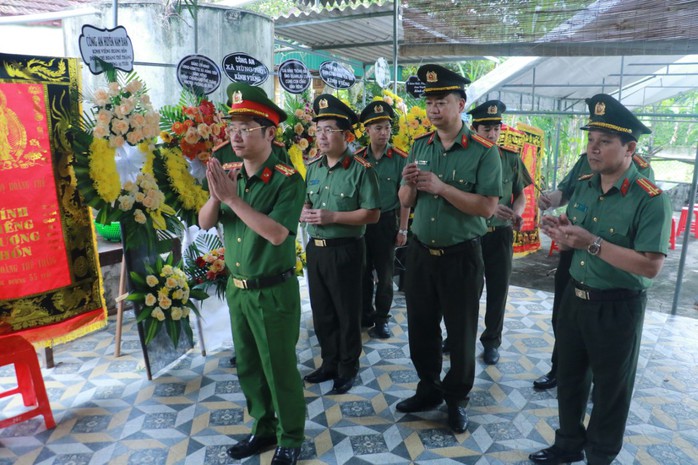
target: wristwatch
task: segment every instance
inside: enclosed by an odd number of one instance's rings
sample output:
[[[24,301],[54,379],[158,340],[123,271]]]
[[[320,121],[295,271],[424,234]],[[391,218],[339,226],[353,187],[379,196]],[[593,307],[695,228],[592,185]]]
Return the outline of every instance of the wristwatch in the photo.
[[[603,240],[600,236],[597,236],[593,242],[587,247],[587,250],[589,254],[595,256],[599,254],[601,248],[601,244]]]
[[[400,235],[407,236],[408,232],[408,230],[406,229],[402,229],[398,231],[399,236]]]

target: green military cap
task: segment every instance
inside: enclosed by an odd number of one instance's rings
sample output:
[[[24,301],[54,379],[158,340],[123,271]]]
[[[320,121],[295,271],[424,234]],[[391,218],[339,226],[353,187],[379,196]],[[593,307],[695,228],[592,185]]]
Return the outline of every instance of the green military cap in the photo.
[[[283,121],[287,119],[287,114],[272,101],[267,96],[263,89],[243,83],[231,83],[227,89],[227,93],[230,104],[229,117],[236,115],[244,115],[259,116],[268,119],[277,126]]]
[[[468,112],[472,117],[472,122],[485,124],[490,123],[501,123],[502,119],[502,115],[506,110],[506,105],[502,102],[498,100],[489,100],[473,109]]]
[[[439,65],[433,64],[427,64],[420,67],[417,73],[420,80],[425,83],[425,95],[448,92],[461,91],[464,95],[465,91],[464,86],[470,83],[470,80],[462,76]]]
[[[322,119],[338,119],[348,121],[351,125],[355,125],[358,121],[358,118],[356,114],[352,109],[337,98],[330,94],[321,94],[313,101],[313,110],[315,114],[313,121],[317,122]]]
[[[392,121],[395,115],[393,110],[390,105],[383,101],[372,101],[361,112],[359,119],[365,126],[382,120]]]
[[[628,135],[637,141],[642,134],[651,134],[652,131],[648,128],[630,111],[618,101],[609,95],[605,94],[598,94],[586,100],[590,113],[590,119],[588,123],[579,129],[588,131],[595,130]]]

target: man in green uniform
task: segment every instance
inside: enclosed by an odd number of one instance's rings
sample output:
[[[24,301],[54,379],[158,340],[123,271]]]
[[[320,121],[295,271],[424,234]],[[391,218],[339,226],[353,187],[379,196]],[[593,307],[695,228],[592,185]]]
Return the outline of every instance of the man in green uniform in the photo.
[[[227,88],[232,100],[228,130],[233,149],[243,161],[222,164],[214,157],[208,162],[207,171],[210,198],[199,213],[199,225],[206,230],[219,222],[223,223],[226,265],[231,273],[226,292],[237,356],[238,376],[254,424],[250,435],[227,450],[234,460],[257,454],[269,447],[278,444],[271,464],[277,465],[296,464],[304,438],[305,406],[302,383],[297,367],[295,347],[299,336],[300,314],[300,299],[298,282],[295,276],[295,233],[303,204],[304,190],[302,177],[291,167],[280,162],[272,153],[272,141],[278,124],[286,118],[286,114],[272,102],[260,88],[236,82]]]
[[[437,130],[415,141],[405,168],[399,195],[403,207],[414,207],[413,237],[408,246],[406,281],[406,296],[410,353],[419,378],[416,394],[395,406],[400,412],[415,412],[435,408],[445,399],[448,406],[448,424],[455,433],[465,433],[468,421],[466,409],[469,394],[474,382],[479,303],[483,282],[483,263],[480,237],[488,231],[484,220],[494,214],[501,192],[501,164],[498,151],[493,143],[471,132],[463,123],[460,116],[466,102],[464,86],[469,80],[441,66],[428,64],[419,68],[418,76],[425,84],[427,116]],[[451,344],[451,366],[442,383],[440,378],[442,363],[442,343],[440,323],[443,317]]]
[[[518,153],[498,146],[502,169],[502,194],[493,216],[486,220],[488,231],[482,238],[482,246],[486,292],[485,330],[479,338],[484,348],[483,359],[486,364],[492,365],[497,363],[500,357],[498,349],[501,344],[505,310],[513,259],[513,229],[519,230],[522,223],[522,214],[526,204],[526,198],[522,190],[530,184],[530,176]],[[496,144],[501,131],[502,115],[506,110],[505,104],[498,100],[489,100],[468,112],[472,117],[472,127],[478,135]]]
[[[538,205],[542,210],[557,208],[567,204],[575,189],[579,178],[592,173],[588,160],[587,154],[583,152],[571,170],[558,185],[555,191],[539,196]],[[559,260],[554,277],[554,298],[552,312],[552,320],[553,334],[555,335],[557,321],[561,299],[570,279],[569,271],[572,260],[573,250],[559,250]],[[534,388],[544,390],[554,388],[557,384],[557,343],[554,343],[551,359],[551,368],[549,372],[539,377],[533,382]],[[637,154],[633,154],[633,163],[641,175],[654,182],[654,173],[649,163]]]
[[[587,100],[590,111],[590,122],[581,129],[588,131],[587,157],[593,173],[580,177],[565,214],[558,218],[547,216],[543,218],[543,231],[563,247],[574,250],[570,271],[571,279],[563,295],[557,324],[558,350],[558,400],[560,428],[556,432],[555,445],[528,456],[534,463],[557,464],[583,460],[583,449],[589,465],[610,465],[620,451],[631,400],[641,340],[647,289],[661,269],[667,252],[672,211],[668,197],[650,181],[639,173],[632,161],[638,137],[651,132],[625,107],[609,95],[599,94]],[[588,426],[583,426],[592,377],[595,385],[596,395]]]
[[[361,338],[362,272],[365,253],[363,237],[367,224],[378,222],[380,204],[377,178],[371,164],[360,157],[354,157],[348,148],[348,140],[352,126],[358,122],[356,114],[345,104],[332,95],[322,94],[316,98],[313,104],[317,125],[316,140],[318,150],[321,155],[309,163],[306,179],[306,203],[300,219],[306,224],[310,239],[306,248],[309,292],[315,331],[321,348],[322,366],[303,378],[312,384],[334,379],[332,394],[345,394],[353,385],[359,369],[359,359],[362,348]]]
[[[362,326],[376,325],[368,331],[370,336],[383,339],[391,337],[388,322],[393,299],[393,277],[396,246],[400,247],[406,244],[410,209],[400,206],[398,195],[403,168],[406,162],[407,154],[389,144],[394,113],[391,107],[382,101],[375,101],[368,104],[361,113],[360,121],[364,124],[370,143],[355,153],[371,163],[377,175],[379,184],[381,213],[378,223],[367,225],[365,234],[366,258],[363,287],[363,305]],[[376,275],[375,292],[375,308],[374,305],[374,270]]]

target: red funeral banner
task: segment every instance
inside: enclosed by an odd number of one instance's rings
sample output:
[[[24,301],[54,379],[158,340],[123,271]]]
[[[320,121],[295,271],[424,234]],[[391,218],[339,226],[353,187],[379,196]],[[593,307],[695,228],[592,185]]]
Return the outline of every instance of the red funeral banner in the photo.
[[[48,58],[0,54],[0,334],[19,334],[37,345],[48,346],[70,340],[106,325],[106,314],[95,238],[89,209],[81,204],[69,164],[73,152],[68,137],[69,128],[79,120],[79,70],[75,59]]]

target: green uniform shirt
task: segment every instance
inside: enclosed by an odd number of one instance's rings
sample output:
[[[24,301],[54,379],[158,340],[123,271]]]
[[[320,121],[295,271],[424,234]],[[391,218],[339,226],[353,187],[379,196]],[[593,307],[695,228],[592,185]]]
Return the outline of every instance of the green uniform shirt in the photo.
[[[376,209],[380,207],[380,202],[378,182],[376,175],[370,164],[359,157],[354,157],[351,152],[347,149],[339,160],[331,169],[328,165],[327,158],[323,155],[309,164],[306,176],[306,201],[309,201],[314,209],[324,209],[332,211],[354,211],[360,209]],[[363,236],[365,229],[365,225],[358,226],[334,223],[326,225],[307,224],[307,231],[310,237],[323,239],[357,237]]]
[[[581,226],[605,241],[641,252],[667,253],[672,212],[668,197],[641,175],[633,163],[626,172],[606,194],[601,193],[600,174],[594,174],[578,182],[567,209],[567,214],[571,223]],[[613,289],[617,288],[638,290],[648,288],[651,283],[651,279],[623,271],[588,253],[586,249],[575,249],[570,274],[577,281],[595,289]]]
[[[239,196],[256,210],[268,216],[288,229],[290,234],[281,245],[275,246],[255,232],[236,216],[226,204],[221,205],[220,221],[224,228],[225,262],[233,276],[245,279],[272,276],[277,275],[295,266],[296,260],[295,236],[301,211],[303,207],[304,187],[302,177],[290,166],[283,164],[272,154],[256,174],[249,176],[243,166],[238,176],[237,192]]]
[[[402,178],[402,171],[406,163],[407,155],[403,152],[393,148],[388,144],[382,157],[378,161],[374,156],[370,145],[357,151],[355,155],[362,157],[372,164],[378,178],[380,197],[380,206],[381,212],[386,212],[398,209],[400,205],[399,199],[397,194],[399,189]]]
[[[416,140],[410,152],[408,163],[422,160],[428,165],[419,167],[436,173],[442,181],[464,192],[480,194],[480,195],[501,197],[502,185],[502,166],[496,145],[490,147],[472,137],[483,139],[475,135],[463,125],[452,147],[446,151],[441,143],[437,131]],[[412,230],[421,243],[434,247],[445,247],[461,243],[485,234],[487,230],[485,218],[464,213],[440,196],[424,192],[418,191],[414,212]]]
[[[580,177],[592,173],[592,171],[586,153],[582,153],[573,167],[560,183],[558,183],[557,190],[563,191],[563,198],[569,200],[574,192],[577,181]],[[633,155],[633,161],[640,174],[654,183],[654,173],[649,163],[641,157],[637,155]]]
[[[243,161],[240,157],[236,155],[229,141],[222,145],[217,146],[213,151],[213,156],[219,160],[222,164],[230,162],[234,162]],[[272,153],[280,162],[291,165],[290,159],[284,145],[276,141],[272,141]]]
[[[512,208],[514,199],[523,192],[524,188],[532,183],[528,180],[532,177],[523,174],[526,168],[519,154],[507,150],[500,147],[499,149],[502,168],[502,195],[500,199],[499,204]],[[486,220],[487,227],[511,226],[511,221],[498,219],[495,215]]]

